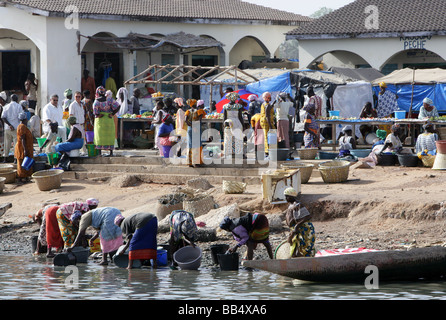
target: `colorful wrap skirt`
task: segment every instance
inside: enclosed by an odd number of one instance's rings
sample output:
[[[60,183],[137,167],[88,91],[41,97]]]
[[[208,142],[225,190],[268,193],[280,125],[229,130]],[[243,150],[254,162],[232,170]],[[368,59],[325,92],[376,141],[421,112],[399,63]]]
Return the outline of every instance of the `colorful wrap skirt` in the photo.
[[[253,228],[251,232],[249,233],[250,239],[250,241],[259,242],[263,242],[267,240],[268,240],[270,231],[269,224],[267,217],[265,215],[257,213],[253,215]]]
[[[304,257],[314,257],[316,253],[315,248],[315,230],[313,224],[310,222],[305,222],[300,226],[298,230],[298,234],[293,238],[293,240],[290,251],[291,256],[294,256],[294,252],[299,253]]]
[[[78,226],[73,225],[71,221],[64,215],[60,209],[58,209],[56,215],[60,231],[64,244],[65,247],[71,247],[73,244],[77,236],[78,230]]]
[[[96,118],[94,124],[94,144],[96,145],[96,149],[105,150],[114,150],[115,146],[116,132],[114,117],[110,118],[109,113],[105,112],[101,112],[101,114],[105,115],[101,118]]]
[[[62,248],[64,245],[64,241],[61,234],[57,217],[57,212],[59,208],[58,206],[54,206],[45,210],[45,220],[46,238],[48,247],[53,248]]]
[[[130,240],[129,251],[129,260],[147,260],[151,259],[155,260],[157,255],[157,238],[158,222],[156,217],[149,220],[144,227],[137,229],[133,235],[132,239]]]

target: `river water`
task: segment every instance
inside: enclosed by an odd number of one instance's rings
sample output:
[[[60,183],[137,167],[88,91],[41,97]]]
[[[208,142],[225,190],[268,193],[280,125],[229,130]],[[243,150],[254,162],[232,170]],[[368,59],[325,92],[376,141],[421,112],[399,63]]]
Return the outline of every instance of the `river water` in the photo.
[[[22,299],[33,300],[65,300],[69,299],[86,300],[198,300],[348,300],[446,300],[446,282],[417,282],[380,284],[378,289],[366,289],[364,285],[326,284],[319,284],[303,282],[262,271],[249,271],[242,268],[238,271],[221,271],[217,268],[201,268],[196,271],[185,271],[162,268],[155,270],[147,268],[129,270],[110,265],[106,267],[100,266],[93,262],[66,267],[53,266],[52,261],[42,257],[16,256],[0,256],[0,300]]]

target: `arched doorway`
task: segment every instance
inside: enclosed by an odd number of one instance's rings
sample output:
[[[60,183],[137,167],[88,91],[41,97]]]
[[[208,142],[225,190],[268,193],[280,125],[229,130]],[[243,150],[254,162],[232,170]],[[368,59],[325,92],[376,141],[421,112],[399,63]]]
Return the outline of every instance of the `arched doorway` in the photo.
[[[267,48],[258,38],[251,36],[246,36],[242,38],[234,45],[229,54],[229,61],[230,65],[238,66],[241,62],[245,60],[250,61],[254,63],[264,60],[266,58],[270,58],[271,54]]]
[[[116,36],[107,32],[101,32],[94,35],[87,41],[82,50],[82,69],[88,69],[90,72],[90,76],[94,77],[96,86],[105,85],[105,81],[109,76],[113,77],[118,87],[124,82],[123,71],[123,51],[112,47],[107,47],[104,43],[99,40],[102,38],[116,38]]]
[[[36,73],[36,78],[40,79],[40,51],[36,44],[32,40],[22,33],[9,29],[0,29],[0,91],[6,91],[17,94],[21,100],[26,94],[24,84],[29,73]]]
[[[428,50],[422,49],[411,49],[401,51],[395,54],[386,61],[381,67],[381,72],[384,74],[388,74],[396,70],[407,68],[425,69],[432,68],[442,68],[446,69],[446,60],[438,54],[434,52]]]
[[[333,67],[352,68],[350,69],[361,68],[370,68],[370,64],[363,58],[354,52],[342,50],[336,50],[328,52],[315,59],[306,67],[311,69],[320,70],[327,70]]]

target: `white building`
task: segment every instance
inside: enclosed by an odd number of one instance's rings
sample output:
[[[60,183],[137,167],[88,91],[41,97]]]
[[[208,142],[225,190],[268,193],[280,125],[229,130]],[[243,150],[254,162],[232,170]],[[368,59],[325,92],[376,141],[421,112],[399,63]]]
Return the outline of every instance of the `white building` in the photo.
[[[299,15],[235,0],[96,0],[92,1],[78,0],[0,0],[0,90],[23,90],[23,84],[28,73],[35,73],[40,82],[38,106],[42,107],[53,93],[62,96],[65,89],[80,90],[82,71],[86,67],[96,79],[98,84],[102,81],[101,64],[110,62],[116,74],[118,88],[126,80],[143,71],[149,64],[237,65],[244,60],[254,61],[275,55],[285,38],[285,34],[311,19]],[[161,39],[166,36],[180,32],[212,40],[222,45],[210,48],[179,46],[168,44],[156,49],[144,49],[141,45],[135,50],[119,46],[132,34],[155,36]]]
[[[287,39],[299,39],[299,59],[301,69],[323,62],[325,68],[336,67],[346,67],[353,68],[372,67],[386,74],[396,70],[408,67],[415,68],[446,68],[446,26],[445,22],[446,0],[431,0],[427,1],[415,0],[358,0],[287,34]]]

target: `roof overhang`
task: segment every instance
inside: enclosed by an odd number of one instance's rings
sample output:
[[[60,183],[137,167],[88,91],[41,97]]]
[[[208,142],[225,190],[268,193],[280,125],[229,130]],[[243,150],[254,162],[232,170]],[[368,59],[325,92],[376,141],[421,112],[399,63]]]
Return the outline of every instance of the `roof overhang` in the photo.
[[[328,40],[351,39],[363,39],[386,38],[416,37],[442,36],[446,36],[446,30],[442,31],[431,31],[409,32],[392,32],[370,33],[355,33],[333,34],[289,34],[291,33],[286,34],[286,40]]]
[[[133,51],[144,50],[151,51],[156,50],[165,45],[170,45],[180,49],[205,49],[225,46],[220,42],[210,38],[205,38],[182,32],[167,35],[162,37],[160,36],[147,35],[132,33],[125,37],[114,37],[82,36],[88,39],[100,43],[109,48],[113,49],[128,50]]]

